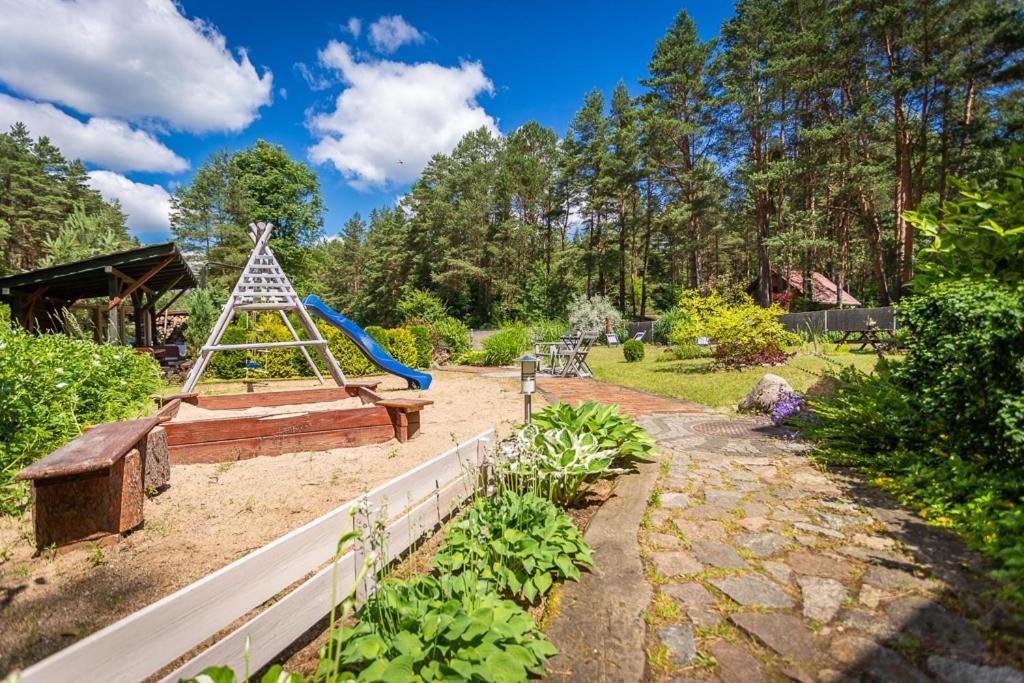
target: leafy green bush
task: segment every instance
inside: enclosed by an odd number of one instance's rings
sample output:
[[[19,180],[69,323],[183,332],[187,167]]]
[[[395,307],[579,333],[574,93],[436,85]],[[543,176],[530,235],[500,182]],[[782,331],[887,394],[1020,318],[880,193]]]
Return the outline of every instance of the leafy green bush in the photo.
[[[311,370],[298,348],[275,348],[264,350],[254,350],[244,354],[248,361],[259,364],[259,368],[250,370],[250,376],[256,376],[274,378],[285,378],[311,375]],[[279,315],[270,313],[257,316],[250,322],[249,337],[251,341],[262,342],[271,342],[290,341],[294,339]],[[308,349],[311,356],[316,354],[316,350]]]
[[[435,295],[427,291],[415,289],[404,296],[397,302],[396,309],[403,322],[410,323],[431,324],[447,316],[447,310],[443,302]]]
[[[801,425],[805,435],[818,442],[818,456],[832,464],[847,466],[869,465],[877,461],[881,454],[894,452],[906,445],[918,443],[911,426],[916,416],[910,397],[893,379],[890,362],[883,358],[876,367],[874,375],[867,375],[856,370],[852,366],[841,371],[835,376],[838,388],[833,394],[808,400],[815,418]]]
[[[450,317],[444,317],[433,322],[430,327],[435,356],[442,363],[457,358],[470,351],[471,345],[471,338],[470,329],[460,320]]]
[[[417,360],[414,367],[421,368],[430,368],[433,356],[433,344],[431,340],[431,335],[429,327],[422,325],[414,325],[406,329],[414,335],[417,354]]]
[[[474,571],[483,579],[494,584],[499,592],[509,597],[534,603],[547,592],[555,580],[579,580],[579,566],[592,568],[591,550],[569,518],[549,501],[530,494],[521,495],[506,489],[491,497],[479,500],[445,533],[444,543],[432,560],[434,569],[446,574]]]
[[[190,354],[197,357],[199,351],[208,338],[213,327],[221,312],[221,306],[212,290],[204,287],[191,289],[182,299],[182,306],[188,314],[188,319],[184,329],[184,335],[187,349]]]
[[[534,414],[532,420],[534,425],[543,431],[565,428],[576,433],[589,433],[596,437],[599,447],[606,449],[612,449],[615,453],[614,461],[616,466],[631,467],[637,462],[649,462],[654,454],[654,440],[633,420],[620,414],[616,405],[603,403],[596,401],[586,401],[576,407],[563,403],[559,403],[549,406]]]
[[[239,379],[245,376],[246,353],[242,351],[216,351],[211,356],[207,371],[207,375],[220,379]],[[237,324],[232,324],[226,328],[220,340],[220,344],[237,344],[250,342],[248,331]]]
[[[482,350],[471,350],[450,361],[456,365],[476,366],[480,367],[486,364],[487,353]]]
[[[672,341],[682,349],[694,348],[699,337],[708,337],[719,363],[728,367],[779,364],[788,357],[783,348],[799,341],[797,336],[787,331],[779,320],[784,310],[774,305],[766,309],[758,306],[746,295],[740,296],[737,303],[729,304],[718,293],[702,294],[694,289],[682,292],[679,307],[681,315],[672,331]]]
[[[0,323],[0,513],[11,514],[19,512],[27,502],[24,485],[13,481],[14,475],[26,466],[79,435],[84,426],[135,417],[144,413],[150,405],[147,397],[158,388],[160,380],[159,365],[150,355],[134,353],[131,348],[113,345],[99,345],[87,340],[71,338],[60,334],[35,335]]]
[[[1014,290],[994,283],[961,281],[936,285],[924,295],[910,298],[900,306],[900,321],[906,331],[906,360],[894,368],[898,383],[913,395],[915,407],[921,416],[917,426],[925,439],[949,440],[963,456],[996,466],[1024,466],[1024,295],[1024,289]]]
[[[554,319],[542,319],[531,323],[529,327],[529,335],[531,339],[536,342],[552,342],[559,341],[562,335],[567,331],[569,326],[566,321]]]
[[[906,217],[920,232],[925,242],[931,241],[922,251],[912,283],[916,291],[924,291],[942,282],[967,278],[978,281],[994,281],[1013,286],[1024,282],[1024,146],[1017,146],[1011,151],[1016,163],[1006,173],[998,188],[980,188],[976,182],[971,184],[954,181],[959,186],[962,199],[944,202],[940,211],[925,210],[906,213]]]
[[[653,328],[653,337],[652,341],[655,343],[667,344],[671,343],[671,338],[674,327],[683,317],[682,312],[674,308],[662,314],[654,323]]]
[[[414,576],[405,581],[391,579],[383,581],[358,613],[359,621],[354,628],[343,627],[334,632],[322,650],[318,675],[324,679],[331,671],[351,672],[353,678],[369,681],[428,681],[451,680],[520,681],[543,675],[544,663],[557,652],[537,628],[531,616],[515,603],[480,587],[478,577],[469,572],[454,576]]]
[[[638,340],[630,339],[623,344],[623,351],[624,357],[627,362],[637,362],[643,360],[645,353],[645,348],[644,343]]]
[[[386,336],[387,342],[384,349],[397,361],[409,367],[417,367],[418,355],[418,351],[415,337],[408,329],[400,328],[384,330]]]
[[[606,330],[606,325],[610,323],[612,330],[617,330],[620,326],[622,317],[620,312],[607,296],[596,295],[589,298],[581,295],[574,298],[568,306],[568,319],[572,329],[593,334],[603,334]]]
[[[492,335],[483,341],[483,345],[485,353],[485,365],[490,366],[502,366],[509,365],[525,351],[530,346],[530,337],[524,324],[514,323],[502,327]]]
[[[374,325],[369,325],[364,328],[364,332],[377,342],[386,351],[389,340],[386,330],[382,327]]]
[[[929,521],[959,530],[973,546],[1002,563],[997,575],[1007,579],[1004,591],[1021,603],[1024,617],[1024,320],[1024,297],[1020,291],[993,283],[967,280],[935,284],[924,294],[901,303],[900,320],[907,331],[905,360],[880,363],[875,376],[842,373],[836,393],[810,401],[814,416],[806,425],[807,433],[817,441],[815,457],[828,464],[851,465],[865,469],[873,483],[895,494]]]
[[[328,343],[328,347],[344,373],[348,377],[356,377],[370,375],[380,372],[348,337],[339,330],[318,320],[317,325],[322,335]],[[314,358],[323,373],[324,369],[316,354]]]

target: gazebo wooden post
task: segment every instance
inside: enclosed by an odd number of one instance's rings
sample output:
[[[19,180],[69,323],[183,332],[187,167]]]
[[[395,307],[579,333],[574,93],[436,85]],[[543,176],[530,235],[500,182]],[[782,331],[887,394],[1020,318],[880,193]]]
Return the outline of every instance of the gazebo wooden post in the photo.
[[[144,336],[144,314],[142,296],[141,292],[135,290],[131,295],[133,314],[134,338],[134,347],[150,345],[145,343]]]
[[[102,338],[103,320],[102,311],[99,306],[91,306],[90,311],[93,327],[93,341],[97,343],[102,343]]]
[[[119,315],[117,310],[113,310],[108,307],[107,312],[107,343],[118,343],[119,320]],[[108,267],[106,270],[108,282],[108,297],[110,301],[116,300],[120,293],[119,278],[113,273],[113,269]]]

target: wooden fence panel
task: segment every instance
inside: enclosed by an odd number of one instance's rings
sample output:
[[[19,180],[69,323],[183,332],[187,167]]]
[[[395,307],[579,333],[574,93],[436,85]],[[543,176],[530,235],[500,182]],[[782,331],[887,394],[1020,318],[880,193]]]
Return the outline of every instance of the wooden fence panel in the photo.
[[[108,681],[135,681],[143,679],[164,667],[205,640],[334,558],[338,538],[346,532],[352,509],[361,499],[347,503],[188,586],[97,632],[23,671],[20,678],[24,683],[78,681],[86,671],[91,679]],[[483,433],[366,494],[365,499],[372,509],[399,510],[436,492],[444,484],[461,477],[465,463],[477,462],[479,442],[493,439],[493,429]]]

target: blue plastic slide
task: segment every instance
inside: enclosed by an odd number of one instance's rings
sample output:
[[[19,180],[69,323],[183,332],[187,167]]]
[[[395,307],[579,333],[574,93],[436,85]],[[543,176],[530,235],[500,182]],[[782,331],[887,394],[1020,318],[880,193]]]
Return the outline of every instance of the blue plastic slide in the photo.
[[[352,321],[328,306],[315,295],[309,294],[303,301],[304,306],[326,322],[337,328],[351,339],[372,364],[384,371],[401,377],[407,381],[410,388],[426,390],[430,386],[432,379],[431,375],[411,369],[395,360],[369,335]]]

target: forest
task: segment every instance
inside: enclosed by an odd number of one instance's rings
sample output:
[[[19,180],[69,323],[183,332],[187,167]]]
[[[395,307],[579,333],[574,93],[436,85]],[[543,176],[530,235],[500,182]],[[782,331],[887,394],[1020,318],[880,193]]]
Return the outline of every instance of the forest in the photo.
[[[769,274],[780,270],[823,273],[866,304],[888,305],[908,293],[919,253],[928,243],[907,217],[957,197],[965,180],[983,186],[998,179],[1011,162],[1013,144],[1024,142],[1024,8],[1011,0],[876,1],[743,0],[715,39],[704,41],[684,10],[652,48],[647,73],[635,94],[621,81],[608,98],[598,89],[582,94],[582,105],[563,132],[530,121],[501,137],[482,129],[469,132],[450,153],[434,155],[412,188],[394,204],[327,226],[316,173],[270,142],[209,157],[172,199],[171,230],[215,291],[226,290],[249,248],[243,227],[255,219],[278,223],[274,245],[300,290],[314,290],[362,323],[392,324],[397,301],[415,289],[436,293],[454,315],[473,325],[561,316],[574,295],[606,295],[630,318],[651,317],[673,306],[684,288],[751,293],[762,306],[770,303]],[[68,161],[44,138],[34,141],[23,125],[0,137],[0,234],[6,273],[131,243],[120,210],[87,188],[82,164]]]

